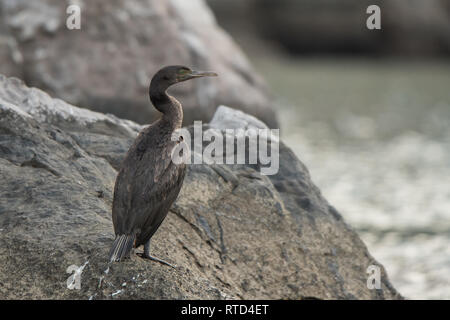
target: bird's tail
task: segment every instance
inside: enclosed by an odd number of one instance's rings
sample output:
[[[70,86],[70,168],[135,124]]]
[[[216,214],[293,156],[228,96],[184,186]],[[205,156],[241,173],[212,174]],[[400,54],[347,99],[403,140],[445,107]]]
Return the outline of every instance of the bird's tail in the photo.
[[[115,239],[109,254],[109,258],[110,262],[119,261],[126,257],[129,257],[134,244],[135,239],[136,235],[128,235],[124,234],[122,235],[117,235]]]

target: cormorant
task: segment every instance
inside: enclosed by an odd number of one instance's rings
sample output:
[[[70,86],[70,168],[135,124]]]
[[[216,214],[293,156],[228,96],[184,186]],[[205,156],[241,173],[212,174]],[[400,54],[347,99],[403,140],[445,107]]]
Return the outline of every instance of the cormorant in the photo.
[[[185,164],[176,165],[171,159],[172,150],[179,142],[171,140],[172,133],[182,127],[183,114],[182,105],[173,97],[167,94],[167,90],[170,86],[183,81],[206,76],[218,76],[212,72],[198,72],[183,66],[169,66],[161,69],[153,76],[149,89],[150,99],[156,109],[162,113],[162,117],[141,131],[126,155],[115,182],[112,216],[116,238],[110,251],[110,262],[119,261],[130,256],[132,249],[144,245],[144,253],[140,256],[169,265],[168,263],[149,254],[151,238],[165,218],[172,204],[177,198],[185,176]]]

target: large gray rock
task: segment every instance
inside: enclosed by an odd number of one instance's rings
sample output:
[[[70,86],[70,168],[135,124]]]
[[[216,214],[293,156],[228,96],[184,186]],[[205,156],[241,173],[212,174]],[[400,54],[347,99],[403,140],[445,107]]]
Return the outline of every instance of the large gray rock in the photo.
[[[284,144],[272,138],[271,143],[280,143],[280,171],[276,176],[260,175],[259,165],[189,165],[185,182],[179,197],[152,242],[154,254],[177,265],[175,269],[134,256],[128,261],[114,264],[107,270],[107,255],[113,240],[111,213],[112,192],[117,169],[128,147],[141,127],[132,122],[78,108],[56,99],[37,89],[28,88],[19,80],[0,76],[0,214],[0,298],[99,299],[147,298],[166,299],[227,299],[231,298],[298,299],[309,297],[325,299],[395,299],[402,298],[391,285],[383,268],[368,252],[364,244],[333,207],[329,205],[312,182],[307,169]],[[264,128],[264,124],[253,117],[222,106],[209,126],[205,125],[204,130],[223,130],[223,123],[250,128]],[[372,264],[381,266],[381,290],[368,290],[366,268]],[[67,286],[68,268],[74,264],[81,274],[81,289],[68,290]]]
[[[69,30],[66,26],[68,1],[50,0],[0,0],[0,73],[21,78],[28,84],[38,87],[55,96],[81,106],[143,123],[149,123],[159,115],[151,106],[147,95],[150,77],[164,65],[182,64],[198,69],[216,71],[220,76],[211,81],[203,79],[186,83],[172,90],[179,97],[185,108],[185,123],[189,125],[194,119],[208,121],[212,116],[217,105],[222,104],[239,107],[265,121],[272,127],[277,127],[277,122],[265,84],[252,68],[244,55],[229,36],[218,26],[212,13],[202,0],[122,0],[78,2],[81,6],[81,30]]]

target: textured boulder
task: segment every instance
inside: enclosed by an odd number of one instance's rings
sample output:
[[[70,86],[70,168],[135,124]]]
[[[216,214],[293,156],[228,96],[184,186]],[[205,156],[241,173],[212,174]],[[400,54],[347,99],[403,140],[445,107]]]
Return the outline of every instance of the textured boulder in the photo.
[[[0,76],[0,223],[0,298],[101,299],[147,298],[164,299],[228,299],[232,298],[297,299],[312,297],[323,299],[395,299],[401,297],[391,285],[382,266],[371,257],[363,243],[335,209],[329,205],[312,182],[307,169],[284,144],[274,139],[270,143],[280,143],[280,172],[272,176],[261,175],[258,166],[236,165],[189,165],[185,182],[179,197],[152,241],[152,253],[174,264],[175,269],[134,256],[128,261],[107,266],[107,255],[113,240],[111,213],[112,192],[117,168],[128,147],[141,127],[129,121],[79,108],[50,97],[39,89],[27,88],[20,80]],[[264,124],[253,117],[222,106],[209,125],[204,125],[204,130],[221,130],[225,127],[265,128]],[[368,290],[366,268],[372,264],[381,266],[381,290]],[[68,290],[67,281],[74,269],[81,274],[80,289]]]
[[[21,78],[28,84],[38,87],[55,96],[77,105],[129,119],[142,123],[150,123],[158,115],[149,104],[148,87],[151,76],[164,65],[183,64],[198,69],[215,71],[221,76],[213,81],[203,79],[172,89],[182,102],[186,110],[185,123],[190,124],[194,118],[208,121],[212,116],[218,104],[227,104],[255,115],[275,128],[277,123],[264,82],[254,72],[246,58],[230,37],[218,27],[212,14],[202,0],[122,0],[81,2],[81,30],[69,30],[66,26],[68,2],[56,0],[25,1],[21,0],[0,0],[0,73]]]

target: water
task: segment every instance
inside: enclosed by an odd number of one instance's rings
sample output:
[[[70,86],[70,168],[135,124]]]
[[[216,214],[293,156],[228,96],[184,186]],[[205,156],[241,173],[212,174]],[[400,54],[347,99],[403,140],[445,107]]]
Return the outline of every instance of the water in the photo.
[[[325,196],[342,214],[348,223],[356,229],[367,245],[371,254],[385,266],[393,284],[405,297],[413,299],[450,299],[450,63],[443,62],[425,63],[409,63],[398,61],[383,62],[338,60],[290,60],[286,58],[260,57],[253,62],[266,79],[280,100],[281,136],[308,167],[314,181],[320,188]]]

